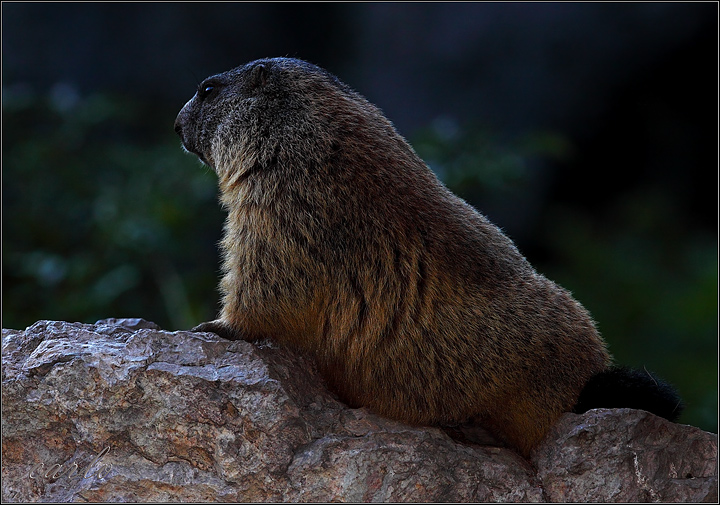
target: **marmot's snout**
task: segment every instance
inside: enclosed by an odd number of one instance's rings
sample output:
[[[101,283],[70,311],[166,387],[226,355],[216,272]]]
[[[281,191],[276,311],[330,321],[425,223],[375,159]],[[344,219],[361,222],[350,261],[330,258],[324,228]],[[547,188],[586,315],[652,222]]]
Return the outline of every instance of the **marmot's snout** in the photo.
[[[184,145],[184,139],[182,130],[182,126],[180,122],[180,116],[179,114],[175,121],[174,126],[174,130],[180,137]]]
[[[185,112],[187,105],[187,103],[183,108],[178,114],[175,120],[174,125],[174,130],[180,138],[183,146],[187,150],[192,152],[188,145],[188,141],[185,134],[184,128],[186,116]]]
[[[195,155],[204,163],[208,164],[207,159],[201,151],[195,144],[191,135],[188,134],[188,129],[187,125],[188,121],[187,116],[187,109],[190,103],[189,101],[179,113],[174,123],[174,130],[180,138],[183,147],[186,151]]]

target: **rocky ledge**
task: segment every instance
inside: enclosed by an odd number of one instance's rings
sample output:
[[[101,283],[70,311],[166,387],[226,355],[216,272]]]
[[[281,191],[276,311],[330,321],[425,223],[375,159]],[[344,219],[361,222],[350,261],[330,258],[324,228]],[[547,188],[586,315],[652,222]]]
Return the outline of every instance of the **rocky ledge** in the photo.
[[[690,426],[674,424],[643,411],[624,409],[590,411],[583,415],[565,414],[528,462],[510,449],[464,442],[437,428],[409,426],[343,405],[326,390],[311,361],[274,346],[226,341],[211,333],[168,332],[142,319],[110,319],[91,324],[41,321],[23,331],[2,329],[2,501],[146,501],[436,501],[451,502],[524,501],[624,502],[661,501],[718,502],[717,435]]]

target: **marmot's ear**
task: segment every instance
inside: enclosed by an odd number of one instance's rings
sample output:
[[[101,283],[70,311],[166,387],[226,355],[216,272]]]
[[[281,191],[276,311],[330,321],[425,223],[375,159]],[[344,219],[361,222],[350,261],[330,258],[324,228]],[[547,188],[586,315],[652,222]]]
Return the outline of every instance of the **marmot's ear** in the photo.
[[[252,69],[251,74],[251,82],[254,87],[264,87],[267,82],[267,68],[262,64],[258,64]]]

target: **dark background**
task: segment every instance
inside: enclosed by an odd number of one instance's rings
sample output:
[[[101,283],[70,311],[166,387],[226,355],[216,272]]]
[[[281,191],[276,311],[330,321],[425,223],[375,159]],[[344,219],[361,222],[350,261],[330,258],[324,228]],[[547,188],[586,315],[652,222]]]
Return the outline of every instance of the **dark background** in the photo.
[[[689,408],[681,421],[717,432],[717,352],[718,8],[716,3],[520,3],[404,4],[23,3],[2,2],[3,327],[23,328],[42,318],[91,322],[104,317],[144,317],[170,329],[188,328],[217,314],[219,262],[216,245],[223,227],[214,174],[182,151],[172,128],[175,116],[202,78],[265,56],[297,56],[325,67],[380,107],[447,185],[504,228],[538,270],[569,289],[592,313],[618,362],[655,371],[677,385]]]

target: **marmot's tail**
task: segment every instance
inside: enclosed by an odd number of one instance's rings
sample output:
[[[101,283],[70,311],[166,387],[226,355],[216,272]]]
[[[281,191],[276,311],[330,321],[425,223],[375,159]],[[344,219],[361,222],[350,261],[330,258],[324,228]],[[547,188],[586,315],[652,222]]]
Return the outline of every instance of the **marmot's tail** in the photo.
[[[674,422],[678,418],[684,406],[678,394],[672,386],[661,380],[646,370],[637,370],[626,367],[614,366],[593,376],[587,383],[581,393],[573,412],[580,414],[594,408],[629,408],[645,410]]]

